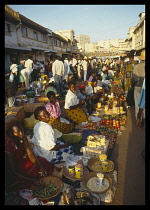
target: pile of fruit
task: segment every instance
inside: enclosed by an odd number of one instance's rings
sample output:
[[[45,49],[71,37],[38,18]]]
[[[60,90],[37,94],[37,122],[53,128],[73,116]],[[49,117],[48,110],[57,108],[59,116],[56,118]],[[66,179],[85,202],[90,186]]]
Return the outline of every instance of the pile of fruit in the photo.
[[[111,88],[111,92],[112,92],[117,95],[121,95],[126,93],[125,92],[121,86],[114,84],[112,84]]]
[[[95,130],[99,127],[99,123],[95,122],[88,122],[87,124],[83,125],[82,124],[82,128],[85,128],[91,130]]]

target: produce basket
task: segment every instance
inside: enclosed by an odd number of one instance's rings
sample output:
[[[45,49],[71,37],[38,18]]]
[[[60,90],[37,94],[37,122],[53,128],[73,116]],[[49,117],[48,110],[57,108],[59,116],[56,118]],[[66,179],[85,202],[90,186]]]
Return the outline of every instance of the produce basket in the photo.
[[[67,178],[71,180],[72,180],[76,181],[75,180],[81,181],[85,175],[86,177],[89,172],[89,169],[88,171],[87,167],[84,166],[83,169],[83,177],[81,178],[77,178],[76,179],[75,174],[69,174],[69,172],[66,166],[63,166],[63,175]]]
[[[101,167],[99,158],[92,158],[90,159],[89,159],[87,164],[90,169],[95,172],[102,172],[102,167]],[[107,159],[108,163],[108,170],[105,172],[109,172],[114,170],[114,163],[111,161]]]
[[[33,192],[34,197],[38,198],[40,200],[48,200],[52,198],[57,196],[60,192],[61,193],[64,186],[63,182],[57,177],[47,176],[49,177],[45,177],[40,179],[41,181],[41,185],[37,186],[33,185],[32,184],[31,189]],[[44,186],[49,186],[47,185],[51,184],[58,189],[56,189],[56,190],[52,192],[50,196],[45,196],[48,194],[49,194],[48,190],[47,188],[46,192],[42,192],[41,195],[42,196],[39,196],[41,191],[44,189]],[[53,188],[49,188],[50,191]]]
[[[109,184],[107,188],[105,190],[101,190],[99,191],[95,189],[96,190],[92,190],[86,185],[88,185],[88,181],[92,178],[95,177],[96,179],[97,175],[97,172],[90,172],[90,173],[85,176],[84,176],[83,180],[83,184],[86,189],[91,192],[96,193],[104,193],[108,191],[110,188],[111,190],[112,184],[112,179],[108,175],[104,173],[104,179],[106,179],[107,180]],[[91,186],[94,187],[94,185]]]
[[[82,133],[71,133],[67,134],[63,134],[62,138],[63,136],[63,140],[64,142],[69,141],[71,143],[76,143],[80,141],[81,141],[82,137]]]

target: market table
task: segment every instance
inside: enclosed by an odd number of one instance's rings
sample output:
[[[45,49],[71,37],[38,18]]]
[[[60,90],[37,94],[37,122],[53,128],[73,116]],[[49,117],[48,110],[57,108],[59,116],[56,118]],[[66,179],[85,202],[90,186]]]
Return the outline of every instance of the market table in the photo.
[[[120,114],[126,114],[126,112],[125,111],[119,112],[116,110],[110,109],[107,111],[104,110],[104,108],[96,108],[96,114],[92,115],[95,116],[102,117],[103,115],[107,115]]]

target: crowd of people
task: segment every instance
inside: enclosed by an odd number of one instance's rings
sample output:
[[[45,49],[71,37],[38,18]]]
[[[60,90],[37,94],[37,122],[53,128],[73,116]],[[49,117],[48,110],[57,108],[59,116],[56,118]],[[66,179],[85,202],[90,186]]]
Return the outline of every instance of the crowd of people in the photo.
[[[41,62],[41,66],[39,67],[36,61],[30,57],[25,61],[20,61],[19,66],[11,61],[10,66],[10,72],[6,74],[5,83],[5,94],[9,107],[14,106],[15,96],[17,89],[22,86],[28,89],[31,83],[39,80],[43,77],[44,82],[43,89],[44,92],[49,101],[43,106],[37,107],[34,111],[34,117],[37,121],[33,127],[33,134],[32,141],[34,145],[34,149],[31,148],[28,142],[23,125],[19,124],[13,124],[8,131],[6,139],[5,148],[6,155],[10,168],[15,176],[38,185],[40,176],[55,175],[60,177],[60,169],[55,166],[54,164],[62,160],[64,153],[70,154],[74,154],[74,147],[68,142],[64,143],[58,140],[54,130],[56,129],[64,134],[67,133],[71,133],[76,125],[79,125],[83,122],[89,121],[89,117],[95,109],[96,104],[108,93],[111,93],[111,85],[113,82],[115,77],[121,79],[123,88],[125,89],[126,82],[125,69],[125,64],[124,59],[99,59],[97,58],[87,59],[87,57],[77,58],[74,56],[70,58],[61,58],[54,54],[53,59],[48,59],[44,62]],[[145,58],[142,51],[142,57],[139,57],[141,62],[134,65],[133,74],[131,78],[131,83],[134,87],[134,92],[137,126],[141,126],[142,117],[145,107]],[[66,116],[66,119],[61,117],[61,109],[58,101],[64,99],[64,108]],[[63,90],[65,84],[67,87],[67,91],[65,95]],[[77,86],[77,81],[80,81],[81,85]],[[53,78],[53,82],[49,81]]]

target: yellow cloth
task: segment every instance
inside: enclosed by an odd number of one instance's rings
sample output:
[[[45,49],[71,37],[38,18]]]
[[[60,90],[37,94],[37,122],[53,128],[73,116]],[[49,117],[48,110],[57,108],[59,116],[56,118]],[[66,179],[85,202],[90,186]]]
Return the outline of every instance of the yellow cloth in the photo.
[[[74,124],[71,123],[69,124],[62,122],[61,122],[59,118],[53,119],[55,118],[50,117],[49,125],[50,123],[51,125],[54,129],[56,129],[64,134],[67,134],[71,132],[74,127]]]
[[[75,108],[77,109],[65,109],[66,114],[68,117],[70,119],[78,124],[78,125],[82,123],[83,122],[89,121],[89,119],[86,113],[80,108]]]

